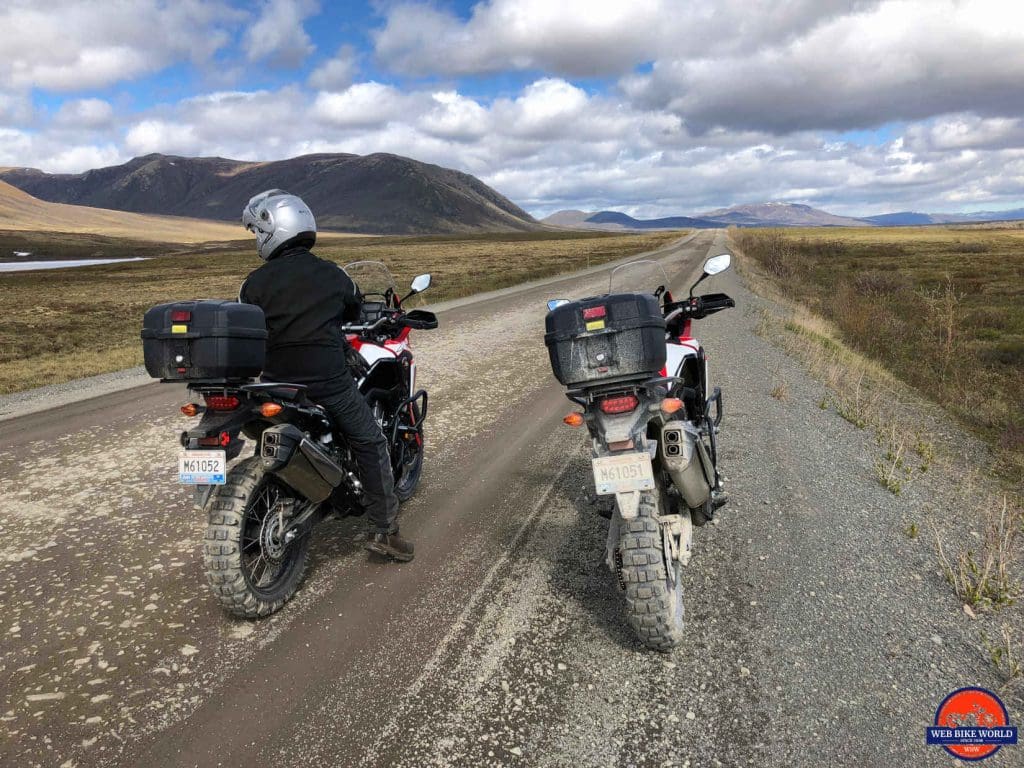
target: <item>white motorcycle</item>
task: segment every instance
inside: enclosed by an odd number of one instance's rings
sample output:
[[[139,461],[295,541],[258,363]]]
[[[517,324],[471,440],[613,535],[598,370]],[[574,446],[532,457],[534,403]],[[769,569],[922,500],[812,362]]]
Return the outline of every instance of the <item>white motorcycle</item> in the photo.
[[[701,343],[691,335],[692,322],[736,304],[725,294],[692,295],[698,283],[729,268],[732,256],[724,254],[708,259],[688,298],[676,302],[667,287],[668,279],[658,262],[632,262],[612,270],[609,293],[576,301],[549,300],[545,339],[555,377],[568,388],[566,397],[583,408],[563,420],[572,427],[586,425],[591,439],[596,494],[614,497],[605,557],[626,596],[627,618],[640,640],[649,648],[666,651],[681,642],[684,616],[680,570],[690,560],[693,526],[703,526],[726,500],[718,467],[717,436],[722,417],[721,388],[709,388],[707,362]],[[652,276],[653,290],[624,292],[621,288],[643,273]]]

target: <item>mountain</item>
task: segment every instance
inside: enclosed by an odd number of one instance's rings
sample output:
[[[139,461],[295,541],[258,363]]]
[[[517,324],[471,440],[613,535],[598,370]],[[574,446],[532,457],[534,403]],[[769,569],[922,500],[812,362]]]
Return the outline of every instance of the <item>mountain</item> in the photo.
[[[592,213],[578,210],[561,210],[542,219],[541,223],[549,226],[569,228],[587,228],[583,226],[588,218],[593,215]]]
[[[731,225],[753,227],[807,226],[872,226],[867,221],[839,216],[805,205],[782,203],[763,203],[736,206],[693,216],[677,216],[655,219],[637,219],[621,212],[605,211],[589,214],[579,211],[560,211],[544,219],[542,223],[550,225],[574,228],[631,230],[693,228],[723,228]]]
[[[11,169],[0,172],[0,179],[43,200],[142,213],[166,214],[238,222],[245,202],[259,191],[278,187],[301,196],[313,211],[321,228],[377,234],[448,233],[539,229],[539,224],[527,213],[472,175],[391,154],[380,153],[363,156],[348,154],[314,154],[273,162],[249,162],[218,158],[193,158],[155,154],[136,158],[122,165],[97,169],[78,174],[49,174],[33,169]]]
[[[9,230],[97,234],[156,242],[191,243],[245,239],[247,234],[238,227],[218,222],[188,219],[179,217],[147,215],[48,202],[38,199],[7,183],[0,181],[0,229]]]
[[[870,222],[878,226],[908,226],[934,224],[935,220],[928,214],[907,211],[864,217],[864,221]]]
[[[860,219],[835,215],[807,205],[776,202],[740,205],[699,214],[699,218],[708,219],[728,225],[752,227],[774,227],[797,226],[807,227],[830,226],[843,226],[860,227],[872,225]]]
[[[689,228],[720,228],[727,225],[708,219],[679,216],[655,219],[639,220],[622,213],[610,211],[602,211],[586,219],[587,223],[602,224],[615,224],[628,229],[666,229]]]

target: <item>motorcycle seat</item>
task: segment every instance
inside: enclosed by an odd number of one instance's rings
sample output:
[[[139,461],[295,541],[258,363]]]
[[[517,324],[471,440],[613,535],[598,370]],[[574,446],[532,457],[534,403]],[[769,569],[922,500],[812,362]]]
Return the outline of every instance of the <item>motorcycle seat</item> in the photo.
[[[246,391],[262,393],[281,401],[303,404],[308,402],[306,395],[307,386],[302,384],[267,382],[263,382],[258,384],[247,385],[241,388]]]

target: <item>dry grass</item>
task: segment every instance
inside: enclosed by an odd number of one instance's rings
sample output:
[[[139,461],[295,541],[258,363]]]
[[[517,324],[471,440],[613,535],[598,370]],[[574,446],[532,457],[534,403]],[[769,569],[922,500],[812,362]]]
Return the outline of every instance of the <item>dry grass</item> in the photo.
[[[994,639],[983,632],[982,640],[993,665],[1003,678],[1003,689],[1013,686],[1017,686],[1024,675],[1024,660],[1022,660],[1022,646],[1021,639],[1015,636],[1011,627],[1004,623],[1000,628],[998,636]]]
[[[193,243],[239,239],[240,226],[229,223],[179,217],[141,214],[42,201],[0,180],[0,219],[6,229],[15,230],[94,234],[156,242]]]
[[[236,297],[243,278],[260,263],[250,242],[183,251],[180,247],[166,249],[176,254],[146,261],[53,271],[0,274],[4,300],[4,321],[0,328],[0,393],[8,393],[141,364],[140,328],[144,311],[153,304],[180,299]],[[611,236],[601,233],[542,233],[453,237],[360,237],[326,239],[317,249],[318,254],[341,263],[367,259],[385,261],[403,287],[419,272],[431,272],[435,280],[428,297],[434,302],[566,272],[656,248],[681,236],[679,232]],[[37,241],[61,248],[64,255],[78,247],[89,249],[89,255],[121,255],[143,246],[102,238],[64,235],[50,239],[38,234]]]
[[[944,575],[961,601],[973,608],[997,607],[1011,603],[1019,594],[1019,585],[1012,574],[1015,552],[1014,541],[1024,522],[1024,509],[1005,496],[989,499],[978,512],[984,529],[976,550],[963,549],[951,557],[946,552],[941,531],[937,526],[934,531],[939,559]]]
[[[781,293],[828,323],[830,330],[819,339],[826,349],[837,340],[945,407],[996,449],[1004,478],[1019,484],[1024,474],[1024,231],[1016,227],[987,228],[931,227],[816,230],[738,230],[732,235],[744,254],[757,262]],[[859,427],[869,423],[863,412],[873,408],[870,397],[854,390],[838,410]],[[815,336],[814,323],[805,317],[795,321],[799,333]]]

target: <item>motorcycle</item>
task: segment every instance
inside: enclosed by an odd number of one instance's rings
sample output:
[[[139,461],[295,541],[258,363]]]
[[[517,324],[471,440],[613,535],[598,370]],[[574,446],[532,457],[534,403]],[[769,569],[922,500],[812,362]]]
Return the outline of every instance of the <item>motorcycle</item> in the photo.
[[[676,301],[668,288],[668,278],[657,261],[632,262],[612,270],[608,294],[572,301],[557,299],[548,302],[545,339],[554,374],[567,389],[566,396],[583,410],[566,415],[564,422],[573,427],[586,425],[590,438],[596,495],[614,497],[614,507],[603,515],[610,519],[605,558],[625,596],[627,620],[644,646],[667,652],[682,640],[684,621],[682,570],[691,558],[693,527],[706,524],[727,499],[719,469],[717,440],[723,415],[721,388],[709,388],[707,357],[700,342],[691,335],[692,323],[736,304],[727,294],[693,295],[700,282],[731,267],[731,255],[724,254],[708,259],[686,298]],[[656,274],[657,289],[622,292],[628,274]]]
[[[326,411],[307,397],[304,384],[256,381],[262,367],[266,332],[260,308],[234,302],[180,302],[153,307],[147,314],[142,333],[148,373],[167,382],[185,382],[193,400],[180,408],[185,417],[202,416],[198,424],[180,435],[179,482],[194,487],[194,505],[209,516],[203,544],[205,576],[223,608],[235,617],[256,618],[276,613],[296,592],[303,578],[313,526],[332,512],[340,517],[363,515],[363,490],[352,451],[334,431]],[[348,366],[388,442],[397,496],[402,503],[413,496],[422,474],[428,393],[416,387],[416,366],[410,343],[410,331],[438,328],[437,316],[428,311],[404,308],[402,304],[431,286],[429,273],[414,278],[409,294],[400,296],[389,270],[379,262],[357,262],[344,267],[364,293],[359,321],[341,326],[348,341]],[[255,454],[227,468],[242,452],[247,438],[255,443]]]

